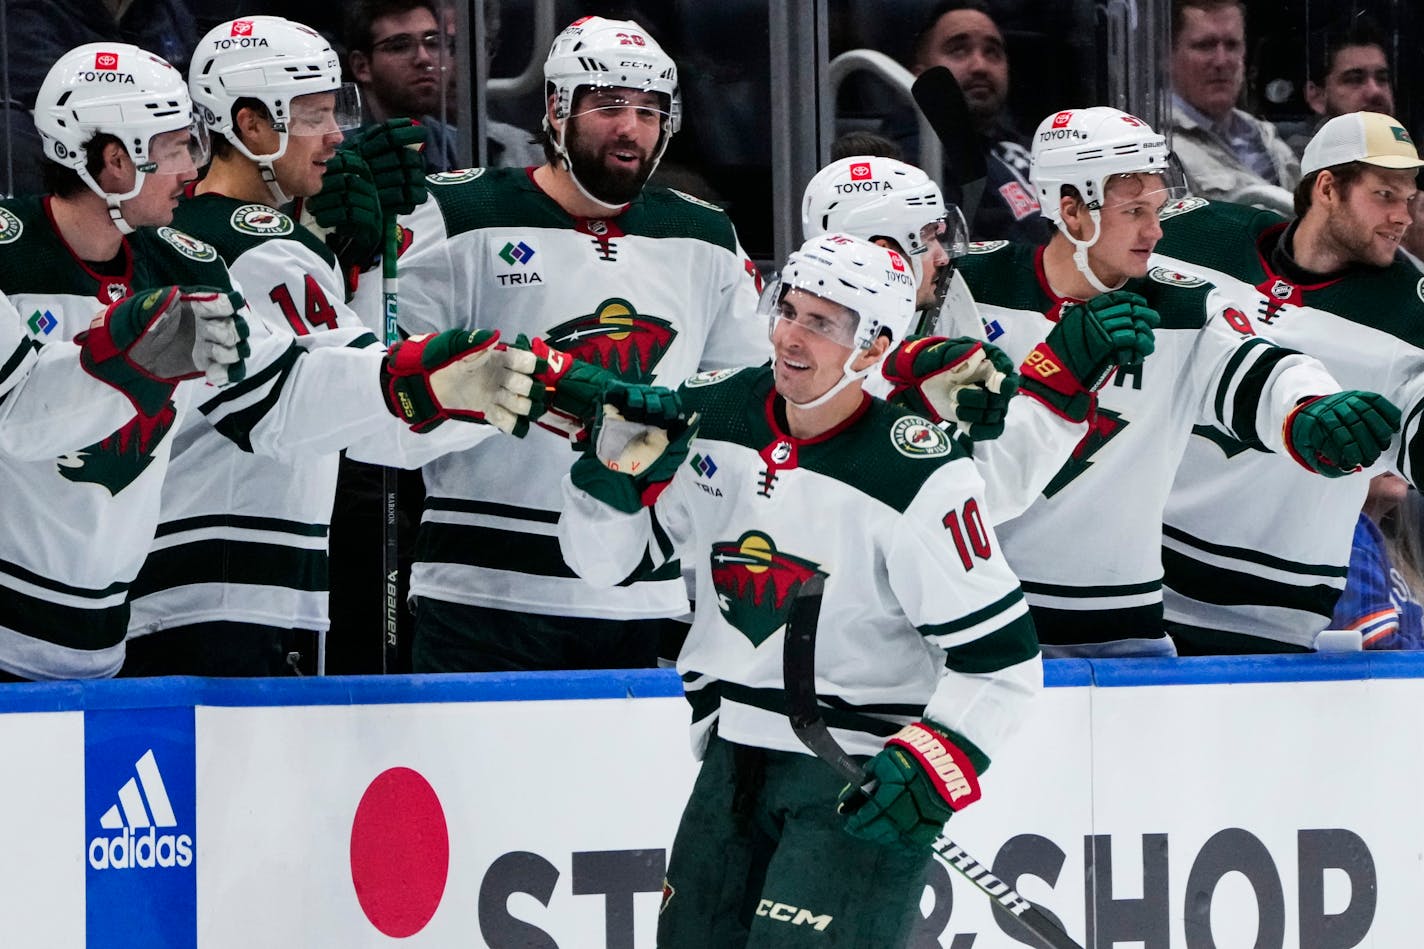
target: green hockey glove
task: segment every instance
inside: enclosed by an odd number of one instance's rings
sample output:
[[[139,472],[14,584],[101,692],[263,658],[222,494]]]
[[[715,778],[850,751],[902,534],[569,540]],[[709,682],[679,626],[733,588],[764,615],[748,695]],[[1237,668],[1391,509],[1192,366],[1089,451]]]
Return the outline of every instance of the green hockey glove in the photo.
[[[529,422],[543,411],[543,392],[533,377],[537,361],[530,351],[498,346],[499,332],[484,330],[450,330],[406,339],[392,346],[382,367],[381,382],[389,410],[417,431],[426,431],[449,419],[489,423],[520,438],[528,431]]]
[[[1081,304],[1064,307],[1061,318],[1042,343],[1029,353],[1022,366],[1021,392],[1034,396],[1057,413],[1073,421],[1085,421],[1095,408],[1097,392],[1107,381],[1116,367],[1140,365],[1155,347],[1153,331],[1160,323],[1160,317],[1140,295],[1121,290],[1100,294]]]
[[[1002,434],[1009,403],[1018,388],[1019,377],[1012,359],[997,347],[968,337],[922,337],[909,339],[889,354],[883,365],[883,374],[893,387],[888,401],[901,405],[936,422],[953,421],[975,440],[993,439]]]
[[[169,400],[176,382],[203,376],[212,385],[224,385],[244,378],[246,358],[250,353],[247,324],[239,311],[245,306],[240,294],[203,287],[164,286],[131,295],[107,307],[76,340],[81,347],[81,364],[92,374],[126,393],[141,413],[152,416]]]
[[[602,367],[577,359],[551,347],[541,338],[536,337],[531,341],[521,334],[513,345],[530,349],[539,360],[536,377],[544,387],[548,409],[538,422],[540,426],[568,438],[576,448],[582,448],[588,441],[588,429],[604,400],[604,396],[610,387],[622,383],[616,374]]]
[[[590,438],[594,451],[584,454],[570,469],[573,484],[617,510],[632,514],[654,503],[686,459],[700,420],[696,414],[686,417],[676,392],[659,386],[618,384],[609,389],[594,418]]]
[[[364,128],[352,135],[343,147],[352,150],[362,158],[368,168],[377,193],[383,215],[407,214],[427,199],[425,179],[427,171],[422,153],[428,130],[408,118],[394,118]]]
[[[1285,441],[1291,456],[1304,467],[1328,477],[1339,477],[1359,471],[1375,462],[1399,429],[1401,418],[1400,410],[1383,396],[1372,392],[1350,390],[1303,401],[1292,410],[1285,422]]]
[[[352,150],[342,149],[327,161],[320,192],[305,200],[304,207],[318,226],[328,246],[336,255],[344,272],[368,270],[382,252],[383,223],[381,206],[370,171],[363,159]]]
[[[908,725],[887,741],[885,748],[867,762],[865,787],[873,786],[868,795],[854,785],[848,785],[840,794],[840,811],[847,816],[845,828],[852,835],[883,844],[903,846],[913,850],[929,849],[952,814],[980,798],[978,771],[968,753],[951,739],[952,731],[932,722],[922,721]],[[966,748],[974,746],[955,736]]]

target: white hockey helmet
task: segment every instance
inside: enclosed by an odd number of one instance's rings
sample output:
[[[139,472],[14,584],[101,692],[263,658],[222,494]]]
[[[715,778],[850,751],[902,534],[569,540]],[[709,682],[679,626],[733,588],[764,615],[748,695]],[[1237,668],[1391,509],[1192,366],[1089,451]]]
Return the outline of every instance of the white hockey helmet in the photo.
[[[554,118],[564,123],[570,117],[578,89],[585,87],[624,88],[654,93],[667,98],[660,137],[651,159],[654,169],[660,160],[672,135],[680,129],[682,106],[675,63],[640,25],[630,20],[613,20],[598,16],[585,16],[574,21],[555,37],[544,66],[544,73],[549,93],[555,97]],[[546,109],[544,127],[564,165],[572,172],[565,146],[565,125],[557,130],[552,127]],[[575,182],[586,197],[607,207],[614,208],[587,192],[575,177]]]
[[[34,114],[45,157],[75,171],[91,190],[105,199],[112,220],[122,233],[133,233],[119,209],[120,202],[138,195],[147,173],[201,167],[207,160],[207,133],[194,118],[191,100],[181,73],[164,60],[133,45],[118,43],[96,43],[78,47],[61,56],[48,71],[37,95]],[[99,133],[119,138],[138,171],[132,188],[122,195],[105,192],[88,172],[86,145]],[[186,148],[155,150],[155,136],[182,130],[191,131]]]
[[[323,135],[358,127],[361,118],[359,92],[352,83],[343,83],[338,55],[320,34],[307,26],[276,16],[252,16],[222,23],[208,32],[198,43],[189,68],[189,85],[196,110],[210,130],[225,137],[239,153],[258,163],[279,205],[290,199],[278,189],[270,164],[284,155],[291,135]],[[279,138],[276,152],[257,156],[243,143],[234,125],[235,105],[244,98],[255,99],[266,108]],[[334,104],[312,102],[301,97],[319,93],[335,94]]]
[[[941,190],[923,171],[903,162],[881,156],[855,156],[841,159],[824,167],[810,180],[803,195],[802,210],[803,237],[807,239],[834,231],[848,233],[865,240],[883,236],[895,240],[906,255],[916,258],[930,248],[924,228],[945,219],[945,208]],[[917,279],[920,274],[919,260],[912,260]]]
[[[774,286],[761,297],[772,333],[783,316],[782,302],[791,289],[809,293],[845,307],[855,315],[856,323],[852,331],[837,330],[837,336],[806,326],[850,348],[840,381],[824,394],[800,406],[808,409],[824,403],[855,379],[865,377],[875,366],[856,371],[850,365],[884,333],[892,346],[905,339],[915,315],[916,284],[906,257],[894,249],[883,247],[847,233],[833,232],[812,237],[789,256]]]
[[[1042,120],[1032,139],[1030,179],[1044,216],[1050,220],[1075,244],[1075,264],[1098,290],[1107,291],[1087,265],[1086,252],[1100,236],[1100,216],[1109,178],[1146,173],[1163,177],[1166,201],[1185,194],[1185,178],[1167,146],[1165,138],[1140,119],[1114,108],[1100,106],[1060,111]],[[1069,234],[1062,217],[1060,201],[1064,186],[1073,186],[1096,225],[1091,240],[1081,241]]]

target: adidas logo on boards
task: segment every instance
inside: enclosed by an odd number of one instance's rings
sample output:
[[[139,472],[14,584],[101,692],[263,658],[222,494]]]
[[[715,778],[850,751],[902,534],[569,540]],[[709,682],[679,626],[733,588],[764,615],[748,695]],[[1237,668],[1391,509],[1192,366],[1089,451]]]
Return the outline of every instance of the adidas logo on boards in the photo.
[[[88,863],[94,870],[166,867],[188,867],[193,861],[193,840],[189,834],[159,834],[159,829],[176,828],[178,824],[153,752],[150,748],[135,763],[136,778],[130,777],[118,791],[118,803],[112,806],[100,817],[100,828],[114,833],[92,837],[88,845]]]

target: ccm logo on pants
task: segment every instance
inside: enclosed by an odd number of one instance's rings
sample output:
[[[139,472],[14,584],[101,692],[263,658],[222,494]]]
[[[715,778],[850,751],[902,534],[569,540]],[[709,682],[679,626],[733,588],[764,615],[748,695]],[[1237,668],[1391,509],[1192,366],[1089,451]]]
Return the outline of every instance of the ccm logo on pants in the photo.
[[[826,931],[834,918],[829,915],[817,915],[806,909],[798,908],[784,903],[763,899],[758,904],[756,915],[796,925],[808,924],[818,931]]]

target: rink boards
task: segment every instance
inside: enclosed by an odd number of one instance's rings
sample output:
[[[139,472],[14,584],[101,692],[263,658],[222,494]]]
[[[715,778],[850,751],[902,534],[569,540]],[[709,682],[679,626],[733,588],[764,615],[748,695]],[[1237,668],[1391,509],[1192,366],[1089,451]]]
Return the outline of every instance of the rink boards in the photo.
[[[603,947],[652,948],[667,849],[694,773],[679,682],[669,671],[560,675],[349,678],[254,682],[181,679],[7,686],[0,690],[0,811],[7,819],[0,875],[0,945],[27,947]],[[1424,892],[1424,713],[1424,654],[1355,654],[1226,660],[1048,662],[1049,686],[1015,745],[984,776],[982,801],[949,823],[950,836],[1054,915],[1080,940],[1156,947],[1399,946],[1416,944],[1418,895]],[[977,891],[936,864],[922,900],[923,928],[948,948],[1016,946]],[[787,927],[807,918],[778,905],[764,909]]]

